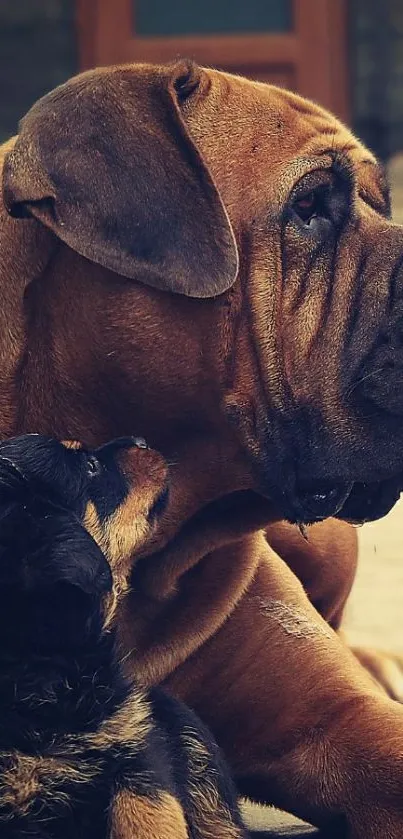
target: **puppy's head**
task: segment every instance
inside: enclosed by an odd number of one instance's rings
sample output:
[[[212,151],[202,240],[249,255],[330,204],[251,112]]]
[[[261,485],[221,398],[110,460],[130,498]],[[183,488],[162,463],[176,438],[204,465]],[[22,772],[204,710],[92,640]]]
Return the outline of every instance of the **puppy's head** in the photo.
[[[88,450],[75,441],[61,442],[39,435],[25,435],[0,443],[0,591],[3,604],[3,624],[13,633],[17,626],[31,625],[31,631],[41,631],[41,643],[58,639],[58,627],[64,626],[64,639],[73,626],[83,625],[76,617],[93,614],[102,606],[111,616],[118,593],[127,587],[132,555],[146,539],[164,506],[167,493],[167,465],[159,454],[149,449],[142,439],[128,438],[113,441],[96,450]]]

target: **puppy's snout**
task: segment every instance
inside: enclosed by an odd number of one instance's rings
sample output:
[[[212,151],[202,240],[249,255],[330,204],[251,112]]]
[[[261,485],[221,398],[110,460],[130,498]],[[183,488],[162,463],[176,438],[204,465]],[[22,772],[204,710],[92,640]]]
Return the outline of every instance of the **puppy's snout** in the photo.
[[[136,499],[136,506],[142,509],[145,514],[147,510],[155,510],[155,503],[164,497],[164,504],[158,502],[158,509],[160,513],[165,505],[168,492],[168,466],[163,456],[153,449],[149,448],[145,438],[136,436],[128,436],[112,440],[97,449],[96,454],[102,463],[114,462],[126,480],[129,491],[129,495]]]
[[[132,444],[130,448],[121,448],[116,454],[116,462],[128,481],[129,487],[131,491],[142,491],[149,497],[158,497],[166,488],[168,480],[168,467],[166,461],[160,453],[143,445]]]
[[[122,590],[125,588],[133,556],[140,546],[144,544],[166,507],[168,496],[168,466],[163,456],[158,452],[145,446],[142,437],[140,446],[134,442],[134,438],[123,438],[111,442],[97,450],[96,456],[102,465],[97,491],[102,491],[102,474],[105,480],[105,494],[108,490],[108,486],[119,486],[123,496],[116,502],[116,506],[106,514],[100,513],[94,500],[90,500],[85,514],[84,525],[101,547],[113,569],[115,582]],[[108,484],[108,474],[113,477],[112,484]]]
[[[97,450],[96,454],[102,464],[114,464],[124,480],[125,485],[126,497],[120,508],[119,516],[121,528],[123,518],[127,517],[128,522],[147,522],[147,527],[153,526],[157,519],[159,519],[166,507],[169,495],[168,479],[169,475],[168,466],[163,456],[156,450],[149,448],[144,438],[131,436],[116,439],[109,442]]]

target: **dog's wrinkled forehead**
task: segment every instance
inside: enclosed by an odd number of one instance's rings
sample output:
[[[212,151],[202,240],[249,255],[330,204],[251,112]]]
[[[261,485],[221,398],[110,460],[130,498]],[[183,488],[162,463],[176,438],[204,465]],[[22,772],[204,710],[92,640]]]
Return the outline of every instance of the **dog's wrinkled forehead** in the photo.
[[[195,98],[189,98],[183,109],[188,127],[212,173],[233,224],[245,221],[245,212],[253,219],[263,204],[272,207],[285,202],[292,187],[311,169],[319,165],[331,166],[331,158],[326,157],[328,151],[343,156],[361,187],[382,194],[382,178],[375,158],[342,122],[324,108],[284,89],[214,70],[208,69],[210,85],[201,103]],[[231,149],[231,154],[223,154],[224,148]]]

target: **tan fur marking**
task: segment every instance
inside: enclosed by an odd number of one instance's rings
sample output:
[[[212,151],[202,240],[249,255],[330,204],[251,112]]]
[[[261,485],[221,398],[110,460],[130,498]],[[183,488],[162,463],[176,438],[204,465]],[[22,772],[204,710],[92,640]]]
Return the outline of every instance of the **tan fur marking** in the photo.
[[[100,547],[107,559],[111,567],[113,580],[113,589],[106,602],[104,625],[107,629],[113,621],[120,598],[129,590],[129,577],[132,564],[132,558],[136,549],[146,538],[150,531],[150,526],[147,519],[148,510],[154,498],[151,498],[144,512],[139,510],[138,493],[131,493],[127,501],[110,517],[102,524],[92,501],[88,502],[83,520],[83,525]],[[131,496],[135,496],[134,503]]]
[[[64,779],[76,782],[91,780],[99,770],[96,763],[87,764],[81,757],[89,750],[94,749],[102,751],[112,746],[132,746],[136,748],[142,745],[153,724],[150,708],[145,693],[137,686],[123,704],[113,715],[102,722],[97,731],[86,734],[67,734],[56,741],[49,749],[49,754],[42,758],[33,758],[23,755],[18,752],[2,753],[9,762],[11,767],[0,775],[0,799],[3,794],[4,778],[13,778],[18,767],[18,785],[23,771],[27,777],[31,770],[47,772],[58,783]]]
[[[74,440],[62,440],[61,442],[64,447],[68,449],[75,450],[81,450],[82,448],[82,444],[80,441]]]
[[[113,579],[113,592],[106,602],[105,621],[105,629],[113,622],[119,599],[129,590],[129,579],[133,561],[133,557],[144,544],[153,530],[153,526],[149,519],[150,510],[166,484],[168,471],[167,465],[162,455],[155,451],[134,446],[117,454],[117,464],[127,482],[128,490],[126,497],[114,512],[106,519],[100,519],[94,503],[90,501],[87,505],[83,519],[83,525],[101,548],[111,567]]]
[[[154,800],[141,796],[137,796],[127,791],[121,791],[116,796],[112,805],[110,819],[110,839],[130,839],[134,836],[138,839],[188,839],[189,835],[181,806],[170,794],[164,793]]]
[[[153,497],[140,506],[137,499],[132,500],[130,495],[128,501],[122,506],[106,521],[105,539],[107,546],[106,554],[112,566],[117,566],[133,554],[145,540],[151,529],[147,519],[148,513],[153,501]]]
[[[81,740],[84,748],[106,749],[114,745],[126,745],[131,744],[135,746],[142,743],[152,727],[151,711],[145,693],[139,688],[135,688],[121,708],[112,716],[103,721],[97,732],[88,735]]]
[[[35,801],[39,799],[44,802],[57,800],[61,803],[69,804],[70,794],[60,789],[64,783],[75,784],[79,785],[89,783],[96,777],[101,769],[94,763],[89,764],[76,759],[72,762],[54,757],[38,757],[17,752],[3,753],[3,757],[8,761],[8,768],[3,771],[0,776],[0,800],[2,804],[12,807],[14,814],[22,816],[28,813]]]
[[[88,532],[102,549],[103,531],[96,509],[92,501],[89,501],[86,507],[83,519],[83,525]]]
[[[220,794],[214,782],[214,776],[211,767],[208,772],[210,757],[208,750],[191,729],[187,729],[182,738],[190,764],[190,770],[188,782],[188,792],[194,809],[192,814],[192,818],[200,833],[206,839],[242,839],[243,833],[233,822],[231,814],[221,799]]]
[[[137,498],[132,503],[131,493],[128,501],[118,508],[116,512],[106,520],[104,524],[101,523],[94,505],[91,500],[87,505],[83,521],[84,526],[104,552],[113,570],[120,566],[123,561],[132,556],[135,551],[144,540],[151,529],[146,518],[153,499],[150,499],[150,503],[140,506]]]

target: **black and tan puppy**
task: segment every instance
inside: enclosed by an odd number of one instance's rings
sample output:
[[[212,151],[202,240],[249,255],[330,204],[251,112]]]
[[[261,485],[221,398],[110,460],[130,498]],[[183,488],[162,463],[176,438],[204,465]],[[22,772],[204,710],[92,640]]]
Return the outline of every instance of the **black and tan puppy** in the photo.
[[[114,609],[128,584],[131,553],[148,535],[166,497],[167,466],[161,456],[147,448],[144,441],[133,438],[115,441],[95,451],[85,450],[75,443],[62,443],[37,435],[27,435],[0,443],[0,831],[1,839],[103,839],[186,839],[233,839],[245,836],[228,772],[215,743],[193,713],[158,689],[147,693],[124,679],[116,651],[113,626]]]

